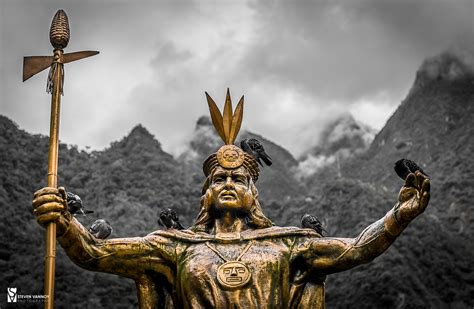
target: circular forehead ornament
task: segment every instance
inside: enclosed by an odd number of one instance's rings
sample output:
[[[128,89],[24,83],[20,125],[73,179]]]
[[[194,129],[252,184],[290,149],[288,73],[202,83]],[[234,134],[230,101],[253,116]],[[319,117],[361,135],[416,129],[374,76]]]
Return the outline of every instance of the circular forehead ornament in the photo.
[[[237,168],[241,166],[244,162],[245,155],[244,154],[243,150],[238,147],[234,145],[225,145],[219,149],[217,153],[217,160],[220,166],[224,167],[225,168]]]

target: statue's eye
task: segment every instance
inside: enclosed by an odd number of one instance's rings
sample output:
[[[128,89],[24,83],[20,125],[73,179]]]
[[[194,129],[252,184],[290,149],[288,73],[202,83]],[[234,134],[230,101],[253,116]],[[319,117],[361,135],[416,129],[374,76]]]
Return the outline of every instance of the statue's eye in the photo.
[[[223,178],[224,177],[218,176],[214,178],[213,183],[216,183],[217,184],[225,182],[225,179]]]
[[[238,177],[240,178],[237,178],[233,181],[236,183],[245,185],[246,184],[246,180],[245,179]]]

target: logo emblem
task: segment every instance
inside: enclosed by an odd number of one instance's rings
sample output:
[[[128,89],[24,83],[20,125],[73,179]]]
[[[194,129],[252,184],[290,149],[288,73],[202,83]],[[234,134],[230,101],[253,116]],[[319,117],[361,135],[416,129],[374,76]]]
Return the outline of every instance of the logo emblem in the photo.
[[[11,287],[7,288],[7,302],[10,303],[16,303],[17,301],[17,288],[9,288]]]

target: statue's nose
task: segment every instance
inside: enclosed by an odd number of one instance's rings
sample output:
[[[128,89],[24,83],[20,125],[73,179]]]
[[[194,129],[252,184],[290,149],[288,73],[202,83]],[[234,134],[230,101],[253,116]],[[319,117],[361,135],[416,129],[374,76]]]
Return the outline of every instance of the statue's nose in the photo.
[[[230,187],[233,188],[234,186],[234,184],[231,177],[227,177],[226,182],[226,187]]]

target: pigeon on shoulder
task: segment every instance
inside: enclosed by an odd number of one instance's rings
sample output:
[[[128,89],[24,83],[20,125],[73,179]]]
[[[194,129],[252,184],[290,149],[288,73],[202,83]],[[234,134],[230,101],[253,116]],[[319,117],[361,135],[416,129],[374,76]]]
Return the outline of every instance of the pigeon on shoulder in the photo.
[[[95,221],[94,221],[91,226],[90,225],[89,231],[93,236],[99,239],[105,239],[110,236],[113,230],[112,226],[105,220],[103,219],[99,219]]]
[[[166,228],[167,229],[172,229],[183,230],[184,228],[179,221],[179,218],[177,214],[174,210],[170,208],[166,208],[160,212],[158,220],[158,224]]]
[[[324,236],[323,233],[324,232],[328,233],[327,232],[324,228],[321,222],[316,216],[308,214],[306,214],[302,216],[301,221],[301,227],[303,228],[307,228],[315,230],[318,233],[322,236]]]

